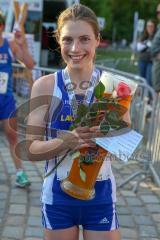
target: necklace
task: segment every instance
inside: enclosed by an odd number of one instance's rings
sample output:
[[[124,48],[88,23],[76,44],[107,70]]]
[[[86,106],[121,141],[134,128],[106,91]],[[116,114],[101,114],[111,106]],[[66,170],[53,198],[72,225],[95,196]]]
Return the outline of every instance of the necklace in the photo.
[[[72,82],[71,81],[69,74],[66,68],[65,68],[62,73],[64,82],[65,85],[67,90],[70,104],[72,109],[73,115],[73,117],[76,117],[77,114],[78,104],[76,100],[74,87]],[[83,104],[88,105],[90,104],[92,97],[95,85],[96,85],[99,80],[100,76],[100,71],[97,69],[95,67],[92,73],[91,78],[89,82],[89,87],[86,89],[84,99]],[[83,86],[82,84],[86,83],[85,81],[81,84],[83,90]]]

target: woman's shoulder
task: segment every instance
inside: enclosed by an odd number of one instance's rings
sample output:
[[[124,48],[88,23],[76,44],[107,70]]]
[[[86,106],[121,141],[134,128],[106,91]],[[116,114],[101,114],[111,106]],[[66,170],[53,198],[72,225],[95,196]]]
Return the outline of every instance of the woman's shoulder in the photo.
[[[53,90],[54,86],[55,78],[55,73],[51,73],[53,74],[49,74],[41,77],[35,81],[33,85],[32,90],[33,93],[37,93],[36,96],[37,94],[40,95],[52,95]]]

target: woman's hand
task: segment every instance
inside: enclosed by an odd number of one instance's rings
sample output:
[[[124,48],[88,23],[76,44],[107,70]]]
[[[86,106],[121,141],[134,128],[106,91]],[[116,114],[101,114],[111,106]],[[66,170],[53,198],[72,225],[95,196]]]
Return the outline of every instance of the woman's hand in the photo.
[[[14,39],[16,43],[20,46],[25,46],[26,42],[23,34],[20,30],[16,29],[14,33]]]
[[[61,136],[63,139],[63,143],[67,145],[68,147],[69,148],[73,150],[78,150],[85,147],[92,147],[90,148],[96,147],[96,145],[93,140],[93,139],[98,137],[102,137],[103,135],[104,134],[100,133],[99,128],[100,127],[96,126],[91,128],[87,127],[78,127],[72,131],[70,132],[68,132]]]

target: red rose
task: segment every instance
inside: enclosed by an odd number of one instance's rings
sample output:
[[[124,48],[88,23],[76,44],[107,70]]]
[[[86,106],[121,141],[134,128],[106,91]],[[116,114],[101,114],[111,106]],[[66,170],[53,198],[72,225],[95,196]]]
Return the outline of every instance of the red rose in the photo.
[[[131,95],[131,90],[129,86],[125,83],[124,82],[120,82],[116,88],[117,96],[119,97],[123,97],[121,98],[126,97],[127,97]]]

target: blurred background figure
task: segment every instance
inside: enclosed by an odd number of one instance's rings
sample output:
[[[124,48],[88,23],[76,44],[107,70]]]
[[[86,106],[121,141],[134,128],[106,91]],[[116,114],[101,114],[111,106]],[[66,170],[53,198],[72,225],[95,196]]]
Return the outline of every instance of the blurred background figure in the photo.
[[[152,85],[152,60],[151,51],[152,41],[156,31],[156,22],[153,20],[148,20],[146,23],[146,25],[142,36],[141,36],[140,40],[137,44],[137,49],[139,53],[139,75],[147,80],[147,82],[151,87]]]
[[[154,89],[158,94],[160,91],[160,2],[157,6],[157,8],[156,12],[157,18],[159,22],[157,31],[155,35],[152,43],[151,52],[153,57],[153,61],[152,76],[152,83]]]
[[[27,176],[22,167],[22,163],[21,159],[17,157],[14,150],[17,144],[17,131],[16,110],[15,101],[13,93],[13,87],[12,64],[13,57],[14,57],[21,62],[28,68],[32,69],[34,65],[34,62],[28,50],[26,42],[21,32],[16,29],[14,33],[14,38],[10,41],[3,37],[3,32],[5,24],[5,19],[2,13],[0,11],[0,121],[3,121],[3,128],[5,132],[7,139],[9,143],[10,150],[15,166],[17,170],[16,175],[16,185],[20,187],[24,187],[30,185],[30,181],[29,181]]]
[[[59,45],[58,45],[54,35],[54,27],[52,26],[47,27],[43,26],[42,29],[42,44],[41,61],[41,65],[45,67],[50,67],[52,68],[53,66],[58,67],[60,67],[61,63],[61,56],[60,52]]]
[[[56,65],[54,66],[59,67],[61,63],[61,55],[59,46],[56,40],[54,34],[55,36],[54,29],[55,31],[54,27],[51,27],[51,25],[48,29],[48,40],[49,56],[49,65],[53,65],[51,66]]]
[[[47,30],[45,26],[42,26],[42,35],[41,42],[42,46],[40,47],[42,47],[41,54],[41,65],[45,67],[48,67],[48,37]]]

